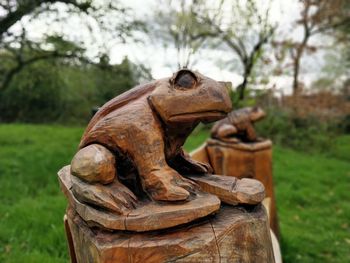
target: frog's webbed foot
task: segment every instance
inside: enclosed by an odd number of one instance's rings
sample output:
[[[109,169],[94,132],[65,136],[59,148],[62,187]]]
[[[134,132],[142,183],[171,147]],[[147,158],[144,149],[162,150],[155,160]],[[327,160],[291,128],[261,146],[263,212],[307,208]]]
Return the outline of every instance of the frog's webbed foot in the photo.
[[[181,151],[175,158],[170,161],[171,166],[176,168],[176,170],[180,173],[185,175],[188,174],[209,174],[213,173],[213,170],[211,166],[207,163],[203,163],[192,159],[189,154],[181,150]]]
[[[135,208],[137,201],[136,196],[125,186],[115,179],[115,181],[107,185],[96,183],[92,184],[84,181],[75,176],[72,176],[72,191],[76,199],[82,203],[89,204],[121,215],[126,214],[131,210]]]
[[[183,177],[174,170],[167,166],[166,168],[158,170],[154,170],[146,176],[143,176],[143,184],[144,188],[153,200],[162,201],[182,201],[188,199],[190,193],[194,193],[196,189],[199,188],[197,184],[190,180]]]

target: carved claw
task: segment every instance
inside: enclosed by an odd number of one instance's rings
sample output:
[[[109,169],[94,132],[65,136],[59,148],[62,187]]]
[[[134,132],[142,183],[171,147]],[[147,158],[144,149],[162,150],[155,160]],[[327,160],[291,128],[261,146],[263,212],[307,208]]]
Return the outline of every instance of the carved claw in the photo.
[[[189,192],[191,193],[195,193],[196,191],[200,189],[200,186],[196,183],[193,181],[189,179],[187,179],[181,176],[181,178],[176,178],[177,181],[175,182],[176,184],[177,185],[185,189]]]
[[[124,214],[131,209],[135,208],[137,198],[127,187],[120,183],[116,177],[117,172],[115,168],[116,164],[115,157],[113,153],[103,146],[98,144],[92,144],[78,151],[71,162],[72,191],[75,197],[81,202],[100,207],[107,210],[115,212],[119,214]]]
[[[190,171],[190,173],[210,174],[213,173],[213,169],[212,168],[209,164],[196,161],[190,158],[189,158],[185,160],[189,163],[188,164]]]
[[[189,196],[191,191],[193,193],[199,188],[197,184],[190,180],[183,177],[174,170],[170,168],[165,168],[167,169],[158,170],[151,172],[143,181],[144,186],[145,190],[149,193],[152,199],[160,201],[181,201],[186,200]]]
[[[137,203],[137,199],[135,195],[125,186],[116,180],[112,183],[108,185],[103,185],[98,183],[94,184],[88,183],[75,176],[71,176],[72,187],[71,189],[74,195],[80,202],[97,206],[106,210],[114,212],[118,214],[125,214],[135,207]]]
[[[180,151],[182,152],[178,155],[176,157],[172,162],[174,164],[171,166],[176,167],[176,170],[182,174],[209,174],[213,173],[213,169],[212,168],[209,164],[200,162],[192,159],[189,154],[183,151]]]
[[[166,188],[161,187],[150,191],[150,194],[153,200],[160,201],[181,201],[185,200],[189,197],[190,193],[184,189],[180,187],[174,186],[170,186]]]

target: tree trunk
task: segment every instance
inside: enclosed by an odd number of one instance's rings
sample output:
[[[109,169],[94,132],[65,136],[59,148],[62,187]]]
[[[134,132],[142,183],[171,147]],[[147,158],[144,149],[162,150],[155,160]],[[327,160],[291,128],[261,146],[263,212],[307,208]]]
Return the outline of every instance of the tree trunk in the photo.
[[[208,217],[200,221],[166,230],[154,232],[140,232],[142,233],[119,231],[112,232],[90,227],[72,208],[68,208],[65,219],[66,231],[73,262],[84,263],[93,263],[97,262],[104,263],[121,262],[150,263],[157,262],[162,263],[171,262],[175,263],[204,262],[221,263],[237,262],[246,263],[254,262],[275,263],[266,212],[263,206],[257,205],[252,207],[223,205],[218,213],[214,216]]]
[[[243,100],[245,96],[245,90],[247,82],[247,78],[245,76],[244,79],[242,83],[237,87],[237,91],[239,95],[239,97],[238,95],[239,101]]]
[[[297,95],[299,91],[299,75],[300,65],[301,53],[302,52],[298,51],[294,62],[293,83],[293,87],[292,85],[293,92],[293,96],[297,96]]]
[[[245,92],[248,81],[249,76],[250,77],[253,65],[253,64],[250,59],[248,63],[245,63],[243,78],[243,82],[237,87],[237,91],[239,94],[239,101],[243,100],[245,97]]]

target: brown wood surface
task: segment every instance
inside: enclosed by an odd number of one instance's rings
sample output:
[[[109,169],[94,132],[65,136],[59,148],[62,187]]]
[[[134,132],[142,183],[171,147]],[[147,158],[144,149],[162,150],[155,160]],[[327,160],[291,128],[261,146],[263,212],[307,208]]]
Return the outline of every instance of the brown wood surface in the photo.
[[[205,150],[202,150],[202,154],[197,153],[192,156],[195,160],[197,156],[203,155],[203,152],[207,153],[209,161],[216,174],[221,174],[238,178],[251,178],[259,180],[265,187],[266,197],[270,198],[269,204],[270,218],[270,226],[278,238],[279,236],[279,229],[274,190],[272,171],[272,144],[270,140],[265,140],[253,143],[229,143],[214,139],[208,139]],[[200,162],[203,159],[199,159]]]
[[[90,183],[99,182],[103,184],[107,184],[112,182],[116,175],[115,156],[106,148],[101,145],[96,144],[92,144],[80,150],[73,158],[71,162],[71,173]]]
[[[211,122],[224,118],[232,108],[230,97],[224,84],[187,69],[183,69],[175,73],[172,77],[158,80],[135,88],[120,95],[103,105],[91,120],[82,137],[78,152],[72,160],[72,171],[75,176],[92,183],[98,182],[103,184],[111,182],[115,175],[114,170],[118,172],[118,176],[126,180],[119,181],[126,184],[135,195],[147,193],[155,201],[183,201],[188,199],[195,187],[191,181],[181,176],[186,173],[208,173],[210,166],[206,166],[192,160],[183,154],[182,147],[186,139],[197,125],[201,122]]]
[[[211,137],[222,141],[229,142],[257,142],[258,138],[254,128],[254,122],[258,121],[262,119],[266,116],[265,112],[259,107],[246,107],[240,109],[234,110],[228,113],[227,117],[219,121],[214,124],[211,130]]]
[[[72,234],[68,221],[67,214],[65,214],[63,219],[64,223],[65,230],[66,234],[67,241],[71,263],[77,263],[77,260],[75,252],[74,244]]]
[[[231,205],[244,204],[248,204],[253,205],[261,203],[265,197],[265,193],[263,184],[257,180],[244,178],[242,179],[238,179],[234,177],[221,175],[211,175],[207,174],[205,175],[193,175],[188,177],[194,181],[200,186],[203,191],[210,193],[217,196],[222,201],[226,203]]]
[[[67,209],[68,220],[72,234],[78,263],[132,263],[193,262],[203,263],[208,262],[235,263],[261,262],[268,263],[274,263],[274,260],[266,213],[262,205],[253,206],[248,208],[228,206],[224,205],[218,214],[196,222],[162,231],[157,231],[138,233],[120,231],[112,232],[106,231],[96,228],[90,228],[73,209]]]
[[[262,205],[258,204],[263,198],[264,189],[258,181],[246,179],[238,180],[231,178],[205,175],[212,172],[211,166],[194,160],[182,150],[182,146],[189,135],[200,122],[212,122],[223,118],[232,109],[231,100],[224,84],[187,69],[182,69],[169,78],[158,80],[135,88],[115,98],[103,105],[90,122],[83,135],[77,152],[70,165],[65,167],[58,173],[61,187],[68,200],[66,232],[72,252],[78,263],[135,262],[274,262],[266,213]],[[248,126],[239,121],[234,125],[249,135],[254,135]],[[223,205],[220,210],[221,203],[219,197],[229,204],[245,203],[250,205],[236,207]],[[202,178],[191,176],[192,180],[185,176],[203,174]],[[201,191],[194,180],[202,187]]]
[[[88,204],[115,213],[124,215],[130,212],[131,209],[135,208],[138,201],[136,197],[127,187],[122,184],[116,179],[111,183],[107,185],[103,185],[98,183],[91,184],[80,179],[74,176],[70,176],[71,187],[70,189],[74,195],[76,199],[82,203]]]
[[[101,208],[101,206],[92,206],[78,200],[72,191],[71,177],[69,166],[65,166],[59,173],[59,179],[62,189],[68,200],[70,206],[75,209],[80,216],[91,226],[98,226],[112,230],[130,230],[139,232],[167,228],[186,223],[206,216],[219,210],[220,208],[220,201],[218,197],[207,193],[198,191],[192,199],[186,202],[166,203],[168,202],[155,202],[148,199],[139,199],[134,208],[130,208],[127,212],[126,209],[123,214],[112,212]]]

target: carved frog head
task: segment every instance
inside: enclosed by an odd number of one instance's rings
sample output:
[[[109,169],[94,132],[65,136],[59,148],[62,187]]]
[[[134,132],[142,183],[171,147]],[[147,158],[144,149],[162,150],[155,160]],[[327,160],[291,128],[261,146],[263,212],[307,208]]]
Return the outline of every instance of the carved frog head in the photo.
[[[183,69],[174,74],[171,78],[159,80],[155,89],[148,98],[151,105],[156,111],[165,123],[172,124],[181,124],[199,122],[211,122],[225,117],[227,113],[231,111],[232,107],[228,91],[224,83],[218,82],[204,76],[197,72],[193,72],[187,69]]]
[[[262,108],[258,107],[253,107],[251,111],[250,116],[251,121],[253,121],[254,122],[264,118],[266,115],[266,114]]]

